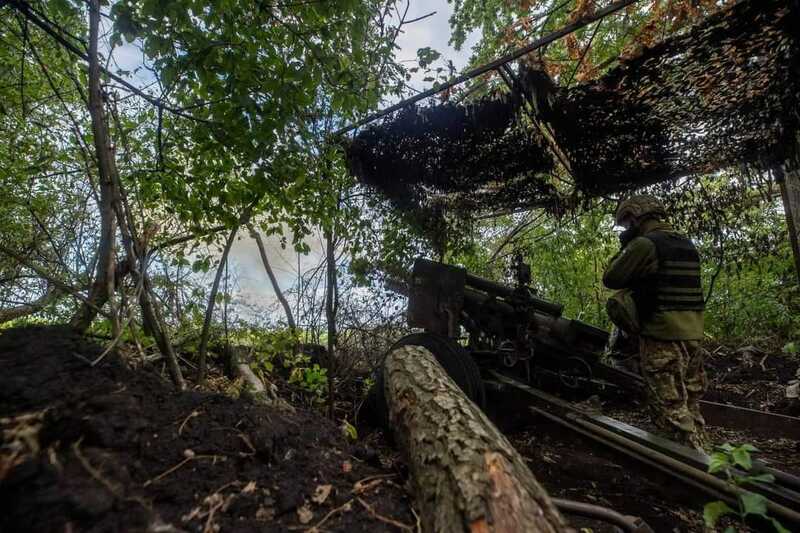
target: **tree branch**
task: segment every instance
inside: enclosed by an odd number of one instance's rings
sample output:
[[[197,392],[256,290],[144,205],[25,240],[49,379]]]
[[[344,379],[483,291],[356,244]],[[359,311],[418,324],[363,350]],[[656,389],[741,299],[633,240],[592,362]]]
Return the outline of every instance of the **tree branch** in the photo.
[[[159,244],[150,249],[152,254],[158,251],[202,237],[221,232],[227,228],[227,226],[221,225],[203,230],[194,234],[190,234],[174,238]]]
[[[22,304],[12,308],[4,309],[0,310],[0,324],[32,314],[40,311],[63,296],[66,293],[56,285],[52,283],[47,291],[37,299],[32,302]]]
[[[230,233],[225,246],[219,266],[217,270],[208,301],[198,353],[199,362],[198,383],[203,383],[205,379],[207,370],[206,365],[206,354],[210,329],[216,297],[224,266],[226,264],[230,250],[239,228],[238,224]]]
[[[0,252],[14,259],[24,266],[36,272],[40,277],[49,281],[65,291],[88,306],[92,307],[96,313],[100,314],[110,319],[111,315],[96,306],[77,290],[68,284],[56,278],[40,267],[32,263],[20,254],[15,251],[0,244]]]
[[[291,308],[282,291],[279,285],[269,262],[261,235],[257,231],[251,224],[247,224],[251,236],[256,242],[258,247],[262,262],[268,276],[278,299],[285,311],[289,326],[292,330],[296,330],[296,323],[292,313]]]
[[[23,0],[9,0],[9,4],[21,13],[31,22],[37,26],[50,36],[69,52],[78,57],[89,64],[90,60],[89,56],[67,40],[54,29],[54,24],[38,17],[31,9],[28,3]],[[166,103],[162,100],[146,93],[121,77],[116,75],[101,66],[100,70],[111,79],[122,85],[128,90],[149,102],[151,104],[161,109],[171,112],[175,115],[195,121],[210,124],[218,124],[213,121],[196,117]]]

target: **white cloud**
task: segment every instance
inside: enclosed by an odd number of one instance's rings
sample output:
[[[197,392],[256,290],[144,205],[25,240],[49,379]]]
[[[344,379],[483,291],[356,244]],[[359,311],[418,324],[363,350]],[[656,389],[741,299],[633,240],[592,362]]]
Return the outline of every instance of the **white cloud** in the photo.
[[[264,268],[256,242],[252,239],[247,231],[241,231],[232,247],[229,258],[231,264],[236,270],[238,277],[239,296],[249,303],[254,305],[271,306],[278,300]],[[284,293],[297,283],[298,269],[298,260],[301,272],[306,272],[319,264],[324,256],[324,244],[320,238],[307,238],[306,242],[311,249],[310,254],[297,254],[291,246],[292,238],[291,232],[286,233],[287,246],[283,249],[280,236],[268,236],[261,233],[269,262],[279,286]]]

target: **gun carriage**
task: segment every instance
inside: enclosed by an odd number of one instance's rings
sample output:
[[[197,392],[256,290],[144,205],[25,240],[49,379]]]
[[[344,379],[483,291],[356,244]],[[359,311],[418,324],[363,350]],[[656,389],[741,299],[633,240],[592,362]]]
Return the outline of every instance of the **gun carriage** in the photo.
[[[642,379],[636,374],[607,365],[602,356],[609,342],[609,332],[584,322],[563,317],[563,306],[538,297],[530,287],[530,270],[520,259],[515,266],[517,283],[512,287],[470,274],[463,268],[419,258],[415,262],[409,282],[402,291],[408,296],[407,318],[409,326],[424,330],[404,337],[393,346],[421,345],[433,353],[448,373],[473,401],[481,405],[485,404],[484,377],[491,369],[525,383],[549,389],[557,388],[561,393],[575,397],[608,390],[639,391]]]

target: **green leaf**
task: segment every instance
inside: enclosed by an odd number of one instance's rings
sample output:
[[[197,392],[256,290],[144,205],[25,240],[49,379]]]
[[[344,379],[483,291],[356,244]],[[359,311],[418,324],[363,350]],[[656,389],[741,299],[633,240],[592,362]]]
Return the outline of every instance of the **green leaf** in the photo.
[[[746,445],[737,448],[732,451],[731,454],[735,464],[749,471],[752,467],[752,460],[749,451],[744,447],[748,445]]]
[[[204,258],[196,260],[192,263],[192,271],[195,273],[201,272],[206,273],[210,268],[210,258]]]
[[[724,502],[720,501],[716,501],[707,504],[704,506],[703,517],[705,525],[710,528],[714,528],[720,517],[730,514],[735,514],[735,510],[733,509]]]
[[[714,452],[710,457],[708,468],[708,473],[716,473],[729,467],[730,463],[728,455],[724,453],[718,452]]]
[[[750,476],[743,476],[738,479],[738,484],[755,483],[772,483],[776,480],[773,475],[768,473],[756,475]]]
[[[50,5],[58,14],[64,16],[70,16],[73,12],[73,8],[70,2],[66,0],[51,0]]]
[[[358,434],[357,429],[346,420],[343,420],[341,428],[344,435],[346,437],[353,441],[358,441]]]
[[[424,47],[417,50],[417,56],[420,67],[424,68],[428,66],[435,61],[441,57],[441,54],[437,51],[429,47]]]
[[[744,516],[749,515],[754,515],[765,516],[767,512],[766,498],[762,495],[749,492],[745,492],[739,496],[739,501],[741,502],[744,512]]]

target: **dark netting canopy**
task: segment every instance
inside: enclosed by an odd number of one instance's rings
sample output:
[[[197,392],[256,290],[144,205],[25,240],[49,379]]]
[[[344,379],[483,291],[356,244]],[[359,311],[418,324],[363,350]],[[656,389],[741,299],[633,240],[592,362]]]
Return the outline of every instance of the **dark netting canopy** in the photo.
[[[522,200],[531,202],[552,192],[546,182],[539,175],[553,170],[553,163],[537,132],[517,121],[516,112],[519,105],[513,96],[507,99],[487,100],[474,105],[460,106],[448,104],[431,107],[407,107],[378,127],[368,127],[355,138],[349,149],[350,168],[363,182],[384,192],[397,207],[408,208],[425,205],[457,203],[460,208],[469,209],[490,205],[504,205]]]
[[[786,160],[800,130],[800,4],[797,0],[743,0],[708,18],[701,24],[625,61],[596,81],[568,89],[556,88],[542,72],[523,72],[515,91],[505,98],[485,100],[468,105],[447,104],[406,108],[358,133],[347,148],[351,173],[386,195],[397,207],[412,209],[437,207],[468,213],[481,210],[544,206],[557,208],[566,191],[558,192],[553,176],[559,160],[567,170],[576,190],[588,196],[619,192],[678,177],[704,174],[735,165],[765,170]],[[523,94],[531,98],[533,122],[522,110]]]

